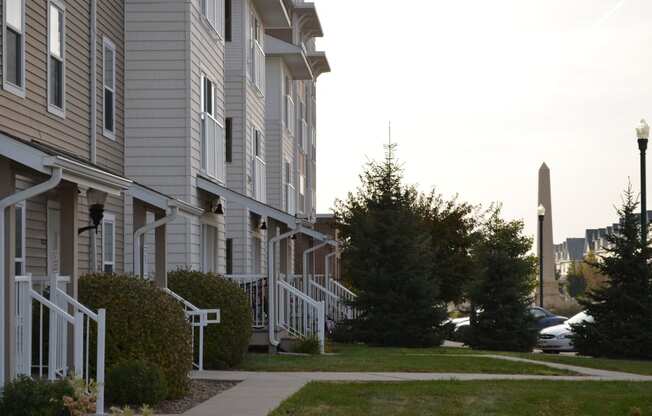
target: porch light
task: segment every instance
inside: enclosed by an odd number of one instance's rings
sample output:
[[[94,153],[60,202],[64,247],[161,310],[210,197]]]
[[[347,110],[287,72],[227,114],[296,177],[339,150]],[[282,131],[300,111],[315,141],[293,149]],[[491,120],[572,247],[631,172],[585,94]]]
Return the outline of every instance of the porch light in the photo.
[[[220,215],[224,215],[224,212],[222,202],[218,203],[214,211],[214,213]]]
[[[268,229],[267,226],[267,225],[266,221],[263,221],[261,226],[260,229],[264,231]]]
[[[78,234],[81,234],[86,231],[92,229],[97,229],[102,221],[104,212],[104,206],[106,202],[107,196],[108,196],[106,192],[100,191],[95,189],[91,189],[87,191],[86,195],[89,207],[89,212],[91,220],[93,225],[86,227],[81,228],[78,230]]]

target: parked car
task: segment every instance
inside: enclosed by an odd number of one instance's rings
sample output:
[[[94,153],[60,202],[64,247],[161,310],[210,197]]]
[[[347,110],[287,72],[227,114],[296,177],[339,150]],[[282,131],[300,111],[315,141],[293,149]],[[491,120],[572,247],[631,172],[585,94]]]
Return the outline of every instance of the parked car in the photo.
[[[543,308],[536,306],[528,308],[528,312],[534,317],[537,330],[539,330],[564,323],[569,318],[557,315]],[[450,337],[452,341],[464,342],[470,326],[470,317],[463,317],[465,318],[460,318],[449,320],[455,326]]]
[[[562,324],[542,329],[539,334],[537,346],[545,353],[573,352],[574,348],[572,341],[573,332],[572,325],[576,325],[585,321],[592,322],[593,318],[584,311],[579,313],[567,320]]]

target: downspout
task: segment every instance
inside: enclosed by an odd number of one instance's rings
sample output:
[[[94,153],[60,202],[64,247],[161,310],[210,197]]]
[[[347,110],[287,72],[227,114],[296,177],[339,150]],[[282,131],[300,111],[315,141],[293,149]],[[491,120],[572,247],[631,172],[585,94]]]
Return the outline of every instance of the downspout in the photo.
[[[4,385],[5,375],[5,362],[6,358],[5,341],[6,320],[5,311],[5,286],[7,278],[5,274],[5,212],[6,208],[44,193],[56,187],[61,182],[63,175],[62,168],[58,167],[53,167],[51,177],[47,181],[22,191],[13,194],[1,200],[0,201],[0,298],[3,304],[0,309],[0,387]]]
[[[96,14],[96,10],[97,0],[90,0],[90,95],[90,163],[95,164],[97,159],[96,150],[97,126],[97,31],[96,27],[97,23]],[[89,240],[89,266],[91,273],[97,272],[97,228],[90,229]]]
[[[337,256],[337,251],[334,252],[329,254],[325,256],[325,282],[328,282],[329,277],[330,267],[329,261],[331,257]]]
[[[133,244],[134,250],[134,275],[144,277],[141,252],[141,238],[147,233],[154,230],[159,227],[167,224],[175,220],[178,215],[178,207],[172,206],[169,214],[162,218],[154,222],[147,224],[135,231]]]
[[[298,228],[272,238],[268,243],[268,266],[267,270],[268,276],[268,333],[270,345],[277,348],[281,341],[276,339],[275,330],[276,326],[275,301],[275,287],[276,285],[274,269],[274,250],[275,244],[282,240],[303,232],[303,229],[300,225]]]
[[[308,255],[330,244],[328,240],[316,246],[310,248],[304,251],[303,256],[303,261],[302,265],[303,277],[304,293],[308,294]]]

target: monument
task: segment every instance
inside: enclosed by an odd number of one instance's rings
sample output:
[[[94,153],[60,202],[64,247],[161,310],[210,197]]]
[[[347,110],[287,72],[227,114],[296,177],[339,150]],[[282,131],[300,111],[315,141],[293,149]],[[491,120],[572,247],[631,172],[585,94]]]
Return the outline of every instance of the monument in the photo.
[[[543,247],[539,242],[541,238],[537,238],[537,243],[538,247],[537,254],[539,257],[543,254],[544,308],[553,308],[562,306],[563,301],[555,275],[555,265],[553,241],[551,194],[550,170],[544,162],[539,170],[538,195],[538,204],[545,206],[545,215],[542,230],[538,228],[537,233],[543,232]],[[537,285],[536,302],[538,305],[539,295],[539,285]]]

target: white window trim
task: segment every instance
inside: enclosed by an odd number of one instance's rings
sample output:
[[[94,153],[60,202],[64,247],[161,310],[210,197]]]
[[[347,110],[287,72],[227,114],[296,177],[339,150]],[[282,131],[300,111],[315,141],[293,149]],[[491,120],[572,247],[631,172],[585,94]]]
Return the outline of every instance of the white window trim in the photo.
[[[26,236],[26,224],[27,220],[26,215],[26,205],[24,201],[15,205],[16,211],[20,210],[22,214],[21,230],[22,242],[21,240],[22,256],[20,257],[15,257],[14,268],[17,263],[21,263],[21,275],[24,275],[26,272]]]
[[[6,78],[7,69],[6,54],[2,53],[2,74],[3,78],[2,83],[4,90],[22,98],[25,98],[26,94],[26,73],[25,68],[26,64],[25,41],[26,18],[25,7],[25,2],[28,0],[21,0],[21,21],[22,25],[21,32],[21,47],[22,55],[21,74],[22,86],[17,86],[7,81]],[[6,12],[7,5],[7,1],[3,1],[2,36],[2,51],[6,51],[7,27],[8,25],[6,21],[7,11]]]
[[[220,41],[224,44],[225,42],[225,5],[223,0],[200,0],[200,15],[205,24],[215,33]],[[206,1],[215,1],[216,5],[216,9],[221,13],[221,28],[216,27],[210,20],[206,14]]]
[[[216,111],[215,100],[215,82],[211,78],[206,75],[206,72],[202,71],[200,77],[200,112],[202,115],[202,119],[204,113],[208,114],[212,117],[217,121],[217,119],[215,116]],[[207,112],[205,108],[205,92],[204,88],[206,79],[211,82],[211,88],[210,95],[211,93],[212,114]],[[223,124],[218,121],[218,122],[223,128]]]
[[[115,45],[111,40],[104,36],[103,38],[102,57],[102,126],[103,136],[114,141],[116,140],[116,135],[117,115],[115,110],[117,97],[116,96],[116,72],[115,68],[116,64],[116,50]],[[108,48],[113,51],[112,74],[113,84],[113,88],[107,88],[113,92],[112,112],[113,116],[113,131],[106,129],[106,121],[105,94],[107,87],[105,77],[105,52]]]
[[[47,22],[46,26],[47,36],[47,61],[46,65],[47,69],[46,82],[46,91],[48,107],[48,112],[65,119],[66,97],[66,23],[66,13],[65,4],[59,0],[49,0],[47,6]],[[62,107],[60,108],[51,103],[50,76],[51,71],[50,48],[50,11],[52,5],[60,9],[62,13],[62,40],[61,38],[62,55]]]
[[[116,248],[115,244],[116,230],[116,225],[115,214],[105,213],[102,222],[102,236],[101,234],[102,242],[102,272],[104,272],[106,265],[111,265],[114,273],[116,272],[115,268]],[[105,226],[106,222],[112,224],[112,237],[113,257],[110,261],[106,259],[105,244]]]

